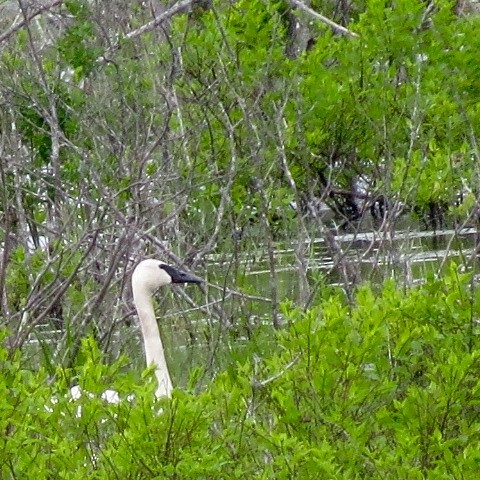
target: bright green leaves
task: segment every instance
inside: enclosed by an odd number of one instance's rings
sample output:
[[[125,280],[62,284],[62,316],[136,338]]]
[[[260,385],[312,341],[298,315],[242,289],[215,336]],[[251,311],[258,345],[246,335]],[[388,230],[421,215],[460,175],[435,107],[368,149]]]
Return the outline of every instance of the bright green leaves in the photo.
[[[430,152],[425,155],[418,151],[413,152],[409,160],[403,159],[397,159],[395,162],[392,187],[394,191],[410,195],[410,198],[414,199],[417,205],[426,205],[430,202],[454,200],[453,196],[461,185],[459,181],[454,184],[454,178],[452,173],[450,157],[437,150],[436,152]]]
[[[471,178],[469,159],[465,156],[459,162],[459,155],[470,142],[467,132],[474,133],[477,123],[469,119],[479,117],[472,96],[478,86],[477,63],[469,60],[477,42],[470,20],[459,19],[452,12],[451,5],[442,4],[434,11],[428,11],[426,5],[412,0],[403,0],[394,4],[382,1],[371,0],[351,29],[359,33],[358,39],[321,36],[312,51],[298,60],[298,91],[292,89],[295,100],[287,104],[287,123],[298,127],[287,131],[306,140],[307,151],[300,154],[298,138],[286,141],[295,151],[295,157],[310,158],[309,151],[316,154],[315,160],[309,160],[311,170],[320,169],[330,173],[333,182],[348,187],[354,171],[369,176],[382,191],[401,196],[404,202],[422,206],[431,201],[451,201],[453,193],[459,189],[459,176],[451,171],[451,155],[456,157],[456,166],[462,177]],[[393,158],[405,158],[402,173],[394,165]],[[345,169],[339,169],[335,161],[345,161],[349,160]]]
[[[86,3],[74,1],[68,4],[69,9],[75,17],[73,24],[71,25],[57,42],[57,48],[60,56],[66,64],[74,70],[74,81],[78,81],[85,77],[95,69],[96,62],[102,51],[101,47],[96,44],[96,35],[94,23],[89,19],[88,11]]]
[[[34,374],[20,367],[19,355],[10,360],[1,349],[0,402],[2,430],[9,433],[0,451],[5,479],[27,471],[29,459],[35,454],[40,478],[69,469],[99,478],[155,478],[232,478],[262,474],[262,478],[306,478],[321,475],[339,479],[386,478],[395,475],[405,478],[448,478],[451,473],[468,478],[478,472],[476,449],[480,448],[480,430],[476,413],[480,400],[478,333],[471,328],[480,312],[478,296],[470,288],[471,275],[461,274],[452,266],[442,279],[433,279],[411,290],[401,291],[390,281],[378,295],[369,286],[358,290],[355,306],[346,306],[341,297],[333,296],[306,312],[285,303],[282,314],[292,322],[288,329],[277,332],[276,349],[220,372],[205,391],[196,395],[176,390],[172,400],[153,401],[154,382],[151,370],[141,384],[125,371],[124,359],[108,367],[102,364],[101,352],[91,340],[83,342],[78,366],[69,370],[58,369],[54,385],[46,384],[44,373]],[[115,387],[123,401],[109,406],[99,398],[106,387]],[[85,393],[74,402],[66,392],[73,378]]]
[[[478,383],[480,364],[474,347],[478,342],[477,335],[472,336],[472,314],[478,316],[480,306],[470,290],[470,275],[462,275],[452,266],[446,277],[403,293],[388,283],[380,295],[375,295],[369,287],[361,288],[356,298],[357,303],[350,313],[338,308],[337,301],[327,302],[322,308],[308,312],[292,326],[289,334],[280,336],[280,349],[285,352],[300,352],[298,361],[288,370],[282,366],[284,360],[277,363],[277,372],[282,372],[280,377],[270,385],[271,400],[284,421],[298,434],[303,430],[299,418],[322,419],[322,427],[318,427],[311,434],[329,438],[340,450],[342,444],[356,445],[356,453],[370,458],[371,466],[375,465],[380,477],[387,474],[392,463],[398,465],[406,479],[411,477],[419,465],[423,471],[440,473],[449,468],[457,472],[473,471],[475,462],[464,459],[463,467],[450,463],[457,452],[466,449],[471,442],[478,444],[480,438],[471,427],[475,419],[475,407],[480,400]],[[336,459],[342,464],[342,471],[361,469],[354,454],[347,457],[338,453]],[[287,315],[297,318],[298,312],[294,311]],[[343,434],[335,436],[335,429]]]
[[[357,291],[354,306],[331,288],[320,288],[308,311],[284,304],[282,313],[289,327],[266,340],[250,328],[250,318],[262,313],[241,297],[235,301],[253,339],[235,343],[228,353],[228,366],[202,394],[175,392],[173,401],[154,401],[151,371],[135,382],[124,360],[106,368],[96,347],[88,341],[77,355],[75,342],[91,328],[102,338],[122,338],[123,301],[109,301],[121,291],[118,261],[130,236],[170,240],[175,251],[213,252],[232,260],[231,280],[244,293],[264,292],[268,274],[253,280],[236,249],[248,250],[256,262],[266,251],[267,233],[299,246],[320,234],[317,225],[300,237],[301,225],[290,204],[298,200],[291,178],[301,193],[322,194],[321,173],[336,187],[350,188],[355,175],[362,174],[377,182],[374,187],[410,205],[450,201],[457,189],[475,179],[476,160],[471,140],[478,134],[478,42],[474,20],[457,19],[441,4],[424,24],[426,4],[404,0],[398,3],[371,1],[352,29],[361,34],[356,39],[334,36],[323,26],[310,26],[316,46],[294,60],[286,58],[285,5],[262,1],[217,4],[215,11],[175,17],[170,24],[168,42],[156,30],[138,38],[120,41],[121,47],[101,69],[96,68],[103,38],[86,2],[67,2],[71,22],[37,65],[27,54],[3,53],[4,97],[17,91],[6,125],[16,125],[7,159],[14,159],[6,177],[22,176],[19,196],[8,193],[29,223],[18,227],[18,238],[34,223],[51,237],[59,236],[48,252],[14,249],[7,268],[7,304],[15,322],[29,300],[29,321],[50,316],[45,309],[60,294],[65,331],[61,342],[45,354],[51,372],[60,378],[52,387],[1,352],[4,384],[0,383],[5,439],[2,477],[24,477],[35,457],[38,477],[127,478],[380,478],[441,478],[444,472],[473,473],[479,442],[476,414],[479,402],[478,327],[479,294],[470,289],[470,279],[454,270],[411,291],[398,291],[392,282],[378,292],[368,286]],[[104,27],[112,43],[127,28],[137,28],[149,13],[139,7],[128,23]],[[97,397],[112,383],[123,398],[133,391],[133,401],[107,406]],[[90,394],[73,404],[65,397],[72,379]],[[275,288],[279,300],[298,287],[280,277]],[[65,357],[83,367],[55,370],[56,359]],[[181,386],[186,371],[178,357],[172,372]],[[204,378],[198,370],[188,385],[193,390]],[[473,191],[464,206],[465,216],[476,202]],[[109,268],[115,282],[109,294],[105,273]],[[276,257],[271,265],[280,270],[288,260]],[[50,194],[53,179],[60,184],[56,196]],[[322,283],[309,272],[307,280],[313,285]],[[209,363],[222,363],[208,351]],[[22,49],[29,39],[20,32]],[[52,139],[59,142],[59,152],[54,152]],[[149,253],[156,247],[139,243]],[[193,355],[191,344],[182,355]],[[32,73],[43,71],[42,82]]]

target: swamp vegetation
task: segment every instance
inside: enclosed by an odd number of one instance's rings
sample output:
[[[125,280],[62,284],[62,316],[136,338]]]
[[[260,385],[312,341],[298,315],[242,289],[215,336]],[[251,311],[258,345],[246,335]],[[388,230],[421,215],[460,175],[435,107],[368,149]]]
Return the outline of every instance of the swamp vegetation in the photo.
[[[480,154],[480,18],[476,1],[361,0],[357,2],[240,0],[224,1],[0,1],[0,478],[5,479],[299,478],[338,479],[475,479],[480,469],[480,301],[478,282]],[[189,269],[207,280],[201,287],[175,288],[158,296],[157,311],[176,390],[172,399],[155,400],[153,374],[145,368],[129,284],[133,264],[148,255]],[[123,401],[108,405],[100,395],[113,387]],[[89,393],[74,401],[68,391],[75,384]]]

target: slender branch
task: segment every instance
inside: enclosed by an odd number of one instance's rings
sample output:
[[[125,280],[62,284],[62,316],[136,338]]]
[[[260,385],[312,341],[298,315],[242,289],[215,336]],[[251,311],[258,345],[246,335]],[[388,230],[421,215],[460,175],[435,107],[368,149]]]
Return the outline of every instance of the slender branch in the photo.
[[[91,241],[82,257],[75,267],[70,275],[59,286],[49,304],[47,304],[43,311],[37,315],[29,325],[24,325],[25,328],[20,328],[12,344],[12,352],[17,348],[20,348],[27,339],[32,330],[46,318],[54,305],[61,299],[76,276],[77,275],[85,260],[89,255],[95,244],[95,240],[99,233],[99,229],[93,232],[93,240]],[[28,303],[24,308],[24,314],[28,312],[30,306]]]
[[[169,9],[149,22],[138,28],[126,34],[124,38],[127,39],[133,39],[138,37],[147,32],[151,31],[161,24],[175,15],[182,12],[191,6],[195,0],[181,0],[175,4]],[[116,42],[112,47],[107,50],[103,56],[103,60],[108,60],[113,53],[120,49],[120,43]]]
[[[224,287],[220,287],[214,284],[208,282],[208,286],[215,289],[220,290],[224,292],[229,295],[237,296],[243,299],[251,301],[257,301],[271,303],[272,301],[271,299],[266,297],[260,296],[251,295],[240,292]]]
[[[32,19],[50,9],[63,3],[63,0],[52,0],[41,6],[37,10],[30,12],[26,12],[23,17],[22,20],[12,25],[4,32],[0,36],[0,43],[6,40],[17,31],[24,26],[29,23]]]
[[[301,355],[297,355],[296,357],[283,368],[283,370],[272,376],[262,381],[256,380],[252,380],[251,385],[254,388],[259,388],[264,387],[268,384],[278,379],[297,363]]]
[[[2,141],[0,145],[0,158],[3,158],[0,162],[0,183],[2,187],[2,191],[0,195],[3,209],[4,221],[4,243],[0,261],[0,312],[3,317],[8,317],[8,306],[6,288],[5,290],[6,282],[7,263],[10,254],[12,239],[11,231],[13,222],[14,208],[9,209],[9,202],[7,184],[5,170],[5,164],[3,160],[4,132],[2,132]]]
[[[308,263],[305,255],[305,251],[307,244],[308,232],[305,223],[305,216],[300,213],[297,216],[298,233],[294,248],[296,264],[298,272],[299,286],[299,298],[302,306],[306,306],[310,295],[310,287],[307,276]],[[294,178],[288,164],[287,155],[287,149],[285,146],[285,138],[282,126],[287,126],[284,117],[284,111],[290,95],[286,94],[284,103],[280,107],[276,109],[277,141],[277,149],[282,165],[285,176],[291,190],[294,194],[297,205],[300,205],[301,197]]]
[[[353,37],[359,37],[358,34],[336,23],[324,16],[316,12],[312,9],[299,0],[290,0],[291,4],[300,10],[301,10],[318,20],[328,25],[335,31],[339,33]]]

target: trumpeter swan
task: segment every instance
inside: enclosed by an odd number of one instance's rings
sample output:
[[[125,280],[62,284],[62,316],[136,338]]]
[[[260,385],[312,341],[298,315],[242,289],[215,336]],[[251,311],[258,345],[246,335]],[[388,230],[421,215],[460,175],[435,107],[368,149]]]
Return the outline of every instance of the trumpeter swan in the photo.
[[[171,284],[180,283],[201,283],[202,279],[192,274],[177,269],[158,260],[152,259],[142,260],[136,267],[131,278],[134,302],[140,322],[144,345],[147,367],[154,366],[158,385],[155,393],[157,397],[171,396],[172,384],[156,319],[153,306],[152,297],[155,290],[160,287]]]
[[[202,279],[192,274],[177,269],[158,260],[152,259],[147,259],[140,262],[134,270],[131,281],[134,302],[139,319],[143,338],[147,367],[155,366],[155,374],[158,384],[155,393],[156,397],[170,397],[172,389],[172,384],[164,353],[163,345],[154,311],[152,299],[155,290],[166,285],[180,283],[203,283]],[[117,391],[108,389],[100,397],[108,403],[118,403],[120,399]],[[83,393],[80,386],[76,385],[70,389],[70,395],[73,401],[80,399]],[[81,411],[76,416],[81,415]]]

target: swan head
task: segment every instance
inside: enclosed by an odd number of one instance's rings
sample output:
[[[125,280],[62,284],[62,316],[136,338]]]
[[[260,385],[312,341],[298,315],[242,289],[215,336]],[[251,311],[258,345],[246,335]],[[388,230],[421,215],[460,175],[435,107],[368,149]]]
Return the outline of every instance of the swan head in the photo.
[[[178,283],[202,283],[202,279],[190,273],[178,269],[158,260],[152,259],[147,259],[140,262],[136,267],[132,276],[132,286],[141,286],[149,291],[153,291],[160,287],[171,284]]]

